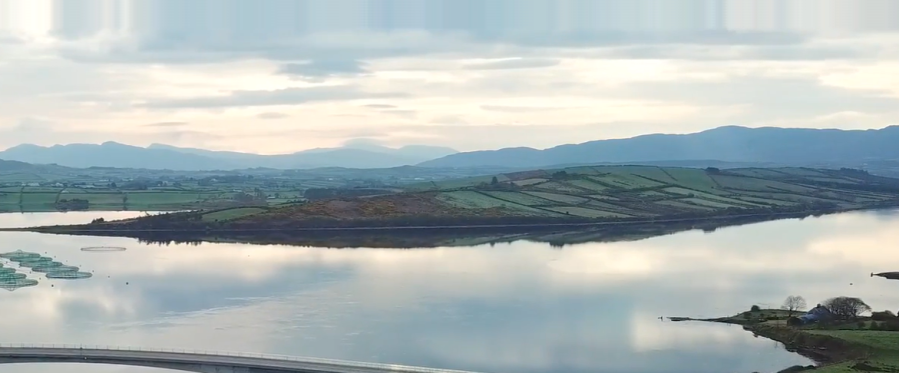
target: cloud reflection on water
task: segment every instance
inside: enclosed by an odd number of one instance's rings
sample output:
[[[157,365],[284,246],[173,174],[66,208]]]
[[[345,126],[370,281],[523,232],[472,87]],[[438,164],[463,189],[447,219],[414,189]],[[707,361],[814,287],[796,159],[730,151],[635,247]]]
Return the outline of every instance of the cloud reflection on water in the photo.
[[[743,331],[723,326],[659,322],[657,316],[715,316],[740,312],[753,304],[776,306],[789,294],[800,294],[813,303],[831,296],[848,294],[862,297],[877,309],[899,309],[896,283],[867,276],[870,272],[897,269],[899,256],[882,250],[891,242],[899,242],[899,219],[880,213],[853,213],[814,219],[780,221],[723,229],[711,234],[695,231],[631,242],[577,244],[557,250],[536,242],[410,250],[372,249],[342,250],[302,247],[225,244],[147,246],[130,239],[3,233],[0,250],[33,249],[96,272],[93,279],[68,282],[43,280],[39,286],[1,294],[5,317],[0,320],[5,342],[108,344],[255,351],[493,371],[546,372],[670,372],[688,366],[699,372],[770,370],[805,361]],[[114,253],[84,253],[77,248],[95,245],[126,246],[129,251]],[[97,371],[91,366],[75,366],[72,373]],[[24,366],[11,366],[10,372],[33,371]]]

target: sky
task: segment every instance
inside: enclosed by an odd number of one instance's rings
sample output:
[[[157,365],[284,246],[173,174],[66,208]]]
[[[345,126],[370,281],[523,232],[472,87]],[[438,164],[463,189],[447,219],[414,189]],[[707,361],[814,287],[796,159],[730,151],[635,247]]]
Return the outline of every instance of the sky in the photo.
[[[156,142],[179,146],[273,154],[340,145],[358,138],[392,147],[411,144],[448,146],[462,151],[522,146],[545,148],[561,144],[655,133],[690,133],[725,125],[860,129],[882,128],[899,122],[899,2],[887,0],[220,0],[0,0],[0,149],[26,143],[45,145],[113,141],[142,146]]]

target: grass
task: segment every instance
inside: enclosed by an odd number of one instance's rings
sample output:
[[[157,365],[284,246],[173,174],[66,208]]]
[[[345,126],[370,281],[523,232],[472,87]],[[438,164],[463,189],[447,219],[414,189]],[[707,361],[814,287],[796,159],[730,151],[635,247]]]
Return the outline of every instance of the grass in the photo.
[[[518,180],[514,181],[514,184],[520,186],[526,186],[530,185],[539,184],[548,181],[548,179],[538,178],[534,178],[530,179]]]
[[[757,207],[762,206],[759,204],[741,200],[739,199],[726,197],[716,194],[699,191],[678,187],[673,187],[662,189],[666,192],[672,193],[685,196],[690,196],[718,202],[723,204],[735,206],[742,206]]]
[[[812,193],[817,191],[817,189],[773,180],[757,178],[726,175],[714,175],[713,177],[716,182],[724,188],[738,190],[766,192],[784,192],[807,193]]]
[[[543,206],[556,204],[556,202],[529,194],[517,192],[499,191],[485,191],[483,193],[502,200],[527,206]]]
[[[599,210],[580,207],[547,207],[546,209],[561,213],[568,215],[572,215],[589,218],[621,218],[632,217],[628,215]]]
[[[899,331],[867,330],[875,322],[868,318],[863,318],[858,322],[849,322],[833,325],[813,325],[796,328],[787,326],[786,321],[792,314],[786,310],[774,309],[751,310],[727,317],[699,320],[746,325],[744,328],[758,335],[784,343],[791,349],[808,352],[813,352],[818,356],[834,362],[817,367],[814,371],[829,373],[890,372],[899,372]],[[694,320],[689,318],[672,318],[673,321]]]
[[[892,350],[899,353],[899,332],[891,331],[865,330],[808,330],[807,333],[818,335],[825,335],[837,338],[861,345],[877,349],[888,350]]]
[[[124,194],[110,193],[62,193],[59,198],[70,199],[81,199],[88,200],[91,205],[106,205],[123,206],[123,200]]]
[[[22,204],[27,205],[33,204],[38,205],[52,205],[56,203],[58,193],[22,193]]]
[[[454,191],[441,193],[437,197],[437,199],[447,203],[454,207],[466,209],[475,209],[504,208],[517,211],[523,215],[530,216],[536,216],[555,215],[549,212],[519,204],[498,199],[475,191]]]
[[[587,197],[598,200],[616,201],[620,200],[619,198],[614,196],[603,194],[592,194],[585,196]]]
[[[266,209],[254,207],[246,207],[242,208],[235,208],[215,211],[203,214],[202,219],[204,221],[227,221],[248,216],[257,214],[266,211]]]
[[[614,168],[616,173],[628,173],[650,179],[669,184],[674,184],[678,183],[666,170],[655,166],[620,166]]]
[[[99,189],[39,187],[24,187],[25,192],[21,193],[22,187],[8,187],[0,192],[0,211],[32,212],[49,211],[56,211],[56,205],[57,199],[79,199],[88,201],[90,210],[146,209],[151,210],[179,210],[193,208],[221,207],[235,202],[234,197],[235,193],[231,191],[213,190],[204,191],[198,190],[168,190],[152,189],[144,191],[122,191],[106,189]],[[291,199],[283,198],[279,200],[273,199],[266,201],[272,204],[287,202]]]
[[[548,200],[566,204],[575,204],[573,205],[589,202],[589,199],[583,197],[565,194],[554,193],[535,191],[525,191],[526,194],[536,197]]]
[[[666,173],[672,176],[677,182],[676,184],[690,189],[713,193],[720,188],[716,182],[709,175],[705,170],[684,168],[665,168]]]
[[[536,189],[554,192],[558,192],[574,194],[580,194],[584,192],[584,190],[578,187],[569,184],[556,181],[549,181],[549,182],[538,184],[534,186]]]
[[[648,190],[644,191],[641,191],[637,193],[638,196],[646,198],[670,198],[671,196],[672,195],[666,193],[655,190]]]
[[[665,201],[660,201],[655,203],[662,205],[675,208],[680,210],[691,211],[689,210],[710,211],[714,211],[714,208],[691,204],[675,200],[667,200]]]
[[[211,210],[205,221],[228,221],[234,219],[262,226],[293,226],[301,220],[310,224],[329,224],[345,226],[343,220],[360,220],[359,224],[378,224],[381,219],[403,225],[427,221],[431,224],[446,221],[494,224],[491,219],[498,219],[496,223],[521,224],[525,221],[540,224],[554,222],[530,218],[580,217],[605,221],[635,218],[676,219],[720,218],[732,215],[775,216],[829,212],[841,209],[881,207],[899,205],[899,179],[888,179],[850,170],[762,169],[726,170],[631,166],[595,166],[553,170],[536,170],[406,184],[394,188],[404,193],[299,203],[283,196],[303,194],[284,186],[267,187],[266,192],[271,197],[277,189],[281,197],[268,199],[269,211],[245,210]],[[93,206],[118,206],[122,193],[127,194],[127,209],[220,209],[235,206],[235,194],[240,191],[261,190],[261,183],[247,183],[226,186],[203,186],[165,185],[142,191],[125,191],[71,188],[64,196],[89,198]],[[11,190],[0,196],[0,210],[52,209],[57,194],[36,189],[34,193],[21,194]],[[812,178],[858,178],[855,184],[824,184]],[[17,196],[32,198],[34,202],[28,207],[20,206]],[[246,212],[249,220],[241,219]],[[330,181],[317,180],[323,185]]]
[[[749,196],[737,196],[736,199],[747,202],[753,203],[759,205],[764,205],[787,206],[793,206],[799,203],[792,201],[785,201],[767,198],[761,198]]]
[[[866,176],[838,170],[819,170],[799,168],[712,170],[688,168],[641,166],[593,166],[589,167],[575,167],[562,170],[539,170],[518,172],[497,177],[500,186],[483,186],[492,176],[464,179],[430,184],[431,190],[451,187],[478,190],[493,197],[519,205],[550,207],[576,207],[589,210],[557,210],[580,216],[597,215],[593,209],[618,215],[637,216],[663,216],[667,214],[703,214],[735,208],[751,211],[797,207],[801,205],[828,204],[837,208],[851,208],[888,200],[899,200],[899,180],[894,193],[857,187]],[[496,201],[478,203],[474,201],[458,202],[470,207],[503,205]],[[615,206],[588,206],[588,199],[615,202]],[[819,183],[832,180],[842,180],[830,186]],[[507,190],[501,190],[503,185],[508,185]]]
[[[639,189],[659,187],[664,186],[665,184],[647,179],[628,173],[613,173],[600,176],[591,176],[590,179],[596,181],[605,185],[609,185],[617,188],[628,189]]]
[[[687,198],[680,201],[682,201],[707,207],[711,207],[717,209],[732,208],[746,208],[745,206],[741,205],[730,204],[724,203],[718,201],[701,198]]]
[[[565,183],[579,188],[596,192],[600,192],[607,191],[609,187],[584,179],[579,179],[575,180],[570,180]]]

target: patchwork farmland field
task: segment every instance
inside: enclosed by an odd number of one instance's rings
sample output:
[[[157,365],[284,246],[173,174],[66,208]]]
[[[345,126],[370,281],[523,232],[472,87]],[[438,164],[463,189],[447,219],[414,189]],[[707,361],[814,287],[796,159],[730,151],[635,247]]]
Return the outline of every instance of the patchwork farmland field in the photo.
[[[561,221],[585,222],[660,219],[699,219],[737,215],[766,216],[776,213],[807,213],[862,208],[899,206],[899,179],[874,176],[858,170],[746,169],[729,170],[622,166],[594,166],[562,169],[528,171],[415,184],[398,193],[325,199],[263,208],[237,207],[200,213],[196,224],[215,224],[216,228],[284,227],[292,229],[306,224],[311,227],[334,226],[388,226],[510,224],[546,224]],[[219,191],[185,191],[128,193],[128,202],[161,201],[171,203],[229,197]],[[34,198],[45,200],[57,197],[51,193],[35,193]],[[169,224],[156,221],[152,224]]]
[[[796,168],[766,169],[760,168],[725,170],[640,166],[593,166],[551,170],[539,170],[503,175],[494,175],[443,182],[443,191],[438,198],[457,206],[468,208],[506,208],[512,213],[542,211],[589,218],[611,218],[706,213],[713,213],[726,210],[749,211],[828,205],[843,208],[894,200],[899,196],[899,180],[890,179],[835,170],[823,170]],[[882,193],[868,186],[873,182],[890,183],[895,190],[889,193]],[[491,185],[494,176],[499,183]]]
[[[741,169],[733,170],[670,168],[642,166],[593,166],[561,169],[527,171],[418,184],[408,187],[404,193],[366,198],[303,204],[260,212],[246,218],[257,222],[275,214],[287,220],[292,215],[307,217],[323,215],[345,219],[378,219],[388,212],[390,217],[409,215],[424,216],[458,217],[461,224],[479,217],[510,217],[573,218],[606,220],[767,213],[774,211],[794,211],[857,208],[877,204],[899,203],[899,180],[873,176],[851,170],[771,169]]]

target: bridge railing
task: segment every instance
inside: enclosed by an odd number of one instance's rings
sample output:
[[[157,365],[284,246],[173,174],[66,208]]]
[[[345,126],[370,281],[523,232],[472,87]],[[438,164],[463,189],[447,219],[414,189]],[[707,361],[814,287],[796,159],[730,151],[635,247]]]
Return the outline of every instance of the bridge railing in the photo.
[[[194,355],[236,357],[251,358],[330,365],[345,367],[370,368],[393,372],[424,373],[473,373],[464,371],[399,365],[380,363],[373,363],[331,359],[285,355],[243,352],[212,351],[187,349],[132,347],[108,345],[56,344],[20,344],[0,343],[0,349],[48,349],[81,350],[97,352],[107,351],[173,353],[187,355]]]

